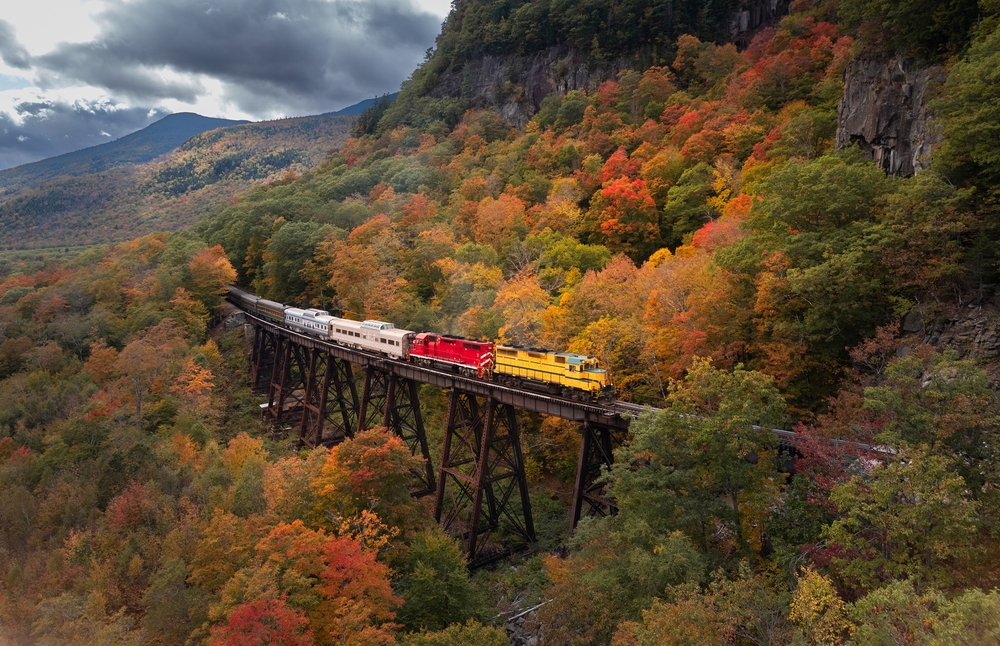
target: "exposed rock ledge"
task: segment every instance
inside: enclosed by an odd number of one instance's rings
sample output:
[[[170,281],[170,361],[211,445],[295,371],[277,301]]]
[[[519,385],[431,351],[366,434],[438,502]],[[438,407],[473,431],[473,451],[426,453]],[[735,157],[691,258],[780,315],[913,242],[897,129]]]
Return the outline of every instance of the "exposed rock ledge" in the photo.
[[[838,105],[836,144],[838,149],[855,143],[887,172],[895,176],[910,176],[929,167],[931,149],[940,139],[940,134],[936,131],[927,106],[929,85],[943,75],[943,68],[920,68],[898,55],[893,57],[863,54],[851,62],[845,72],[844,94]]]
[[[430,95],[438,97],[467,97],[474,107],[495,107],[507,123],[522,128],[537,111],[544,97],[553,92],[565,93],[577,89],[586,89],[593,83],[616,77],[618,73],[633,67],[632,60],[623,58],[597,65],[586,56],[561,45],[530,55],[485,56],[470,62],[463,70],[448,70],[441,75]]]
[[[952,306],[935,316],[927,316],[924,312],[926,308],[917,307],[903,320],[902,331],[909,341],[930,344],[940,348],[950,347],[957,351],[960,358],[974,359],[985,367],[991,386],[1000,387],[1000,288],[992,298],[985,298],[967,303],[962,306]]]

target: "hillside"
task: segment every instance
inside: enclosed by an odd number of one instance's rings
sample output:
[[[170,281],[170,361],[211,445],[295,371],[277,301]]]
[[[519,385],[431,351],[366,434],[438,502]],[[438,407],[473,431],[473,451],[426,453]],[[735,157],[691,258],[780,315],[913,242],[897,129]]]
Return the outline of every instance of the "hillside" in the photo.
[[[323,115],[223,127],[196,134],[162,154],[152,155],[182,133],[183,127],[146,128],[153,133],[131,135],[113,143],[119,147],[90,149],[90,156],[80,151],[27,166],[33,167],[10,181],[25,183],[18,189],[9,189],[0,199],[0,247],[9,249],[83,244],[124,240],[156,230],[169,230],[184,227],[249,187],[313,168],[346,140],[352,117]],[[180,115],[179,125],[209,122]],[[51,177],[46,174],[65,170],[67,174]],[[131,163],[153,155],[157,158]],[[33,178],[47,178],[36,185]]]
[[[446,20],[432,56],[413,73],[379,127],[379,132],[402,125],[426,126],[438,120],[453,126],[466,108],[494,108],[508,124],[523,127],[549,94],[585,89],[615,77],[623,71],[665,65],[676,58],[678,38],[687,33],[714,44],[737,43],[745,47],[754,35],[788,13],[790,0],[731,0],[693,1],[631,0],[617,4],[594,0],[582,3],[517,0],[468,0],[458,4]]]
[[[205,117],[191,113],[179,113],[169,115],[143,129],[107,143],[64,154],[58,156],[0,171],[0,197],[10,194],[19,188],[38,185],[60,176],[74,176],[101,172],[123,166],[148,162],[174,149],[193,136],[216,128],[241,124],[248,122]]]

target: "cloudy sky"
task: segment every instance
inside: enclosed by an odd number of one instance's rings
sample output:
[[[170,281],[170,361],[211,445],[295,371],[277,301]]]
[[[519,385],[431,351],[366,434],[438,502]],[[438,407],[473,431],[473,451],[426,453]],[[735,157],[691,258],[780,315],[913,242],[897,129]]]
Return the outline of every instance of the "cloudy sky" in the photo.
[[[174,112],[190,111],[213,117],[260,120],[333,111],[379,94],[396,91],[432,45],[451,0],[10,0],[0,10],[0,169],[116,139]]]

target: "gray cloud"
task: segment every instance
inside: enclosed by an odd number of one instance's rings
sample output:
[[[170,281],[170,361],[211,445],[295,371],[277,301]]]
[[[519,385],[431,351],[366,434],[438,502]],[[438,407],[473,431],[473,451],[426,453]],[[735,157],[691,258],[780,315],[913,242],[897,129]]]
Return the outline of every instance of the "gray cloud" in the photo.
[[[327,111],[382,93],[395,90],[418,63],[440,29],[439,18],[416,7],[408,0],[212,0],[140,0],[114,4],[98,18],[102,30],[95,42],[63,45],[35,60],[43,87],[80,82],[105,88],[114,95],[149,104],[168,97],[190,102],[203,90],[197,82],[165,78],[157,71],[166,69],[183,74],[208,76],[223,81],[227,98],[250,114],[301,114]]]
[[[79,102],[71,104],[45,101],[19,104],[16,109],[18,120],[0,112],[0,169],[6,168],[107,142],[135,131],[165,116],[164,114],[149,115],[149,108],[134,108],[122,109],[103,104],[87,104]]]
[[[19,43],[14,34],[14,29],[7,21],[0,19],[0,60],[12,67],[18,69],[29,69],[31,57],[26,49]]]
[[[111,98],[99,103],[50,101],[20,104],[13,114],[0,114],[0,169],[91,146],[128,134],[165,115],[148,116],[149,109],[171,99],[192,104],[222,84],[222,99],[258,119],[319,113],[334,110],[374,96],[395,91],[421,60],[440,29],[440,19],[405,0],[132,0],[111,3],[96,19],[100,30],[96,39],[85,43],[63,43],[47,54],[32,56],[18,41],[10,24],[0,19],[0,59],[10,67],[27,72],[45,96],[51,89],[87,85],[103,89]],[[114,109],[114,103],[135,106],[128,109]]]

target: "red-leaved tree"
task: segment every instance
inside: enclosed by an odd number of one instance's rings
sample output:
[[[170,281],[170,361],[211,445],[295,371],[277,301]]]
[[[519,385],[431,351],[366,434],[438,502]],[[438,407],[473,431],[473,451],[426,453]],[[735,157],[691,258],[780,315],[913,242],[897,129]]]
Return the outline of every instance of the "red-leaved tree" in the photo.
[[[309,623],[303,613],[288,607],[283,599],[271,598],[242,603],[233,610],[226,625],[212,628],[210,646],[311,646],[313,642],[313,633],[308,627]]]

